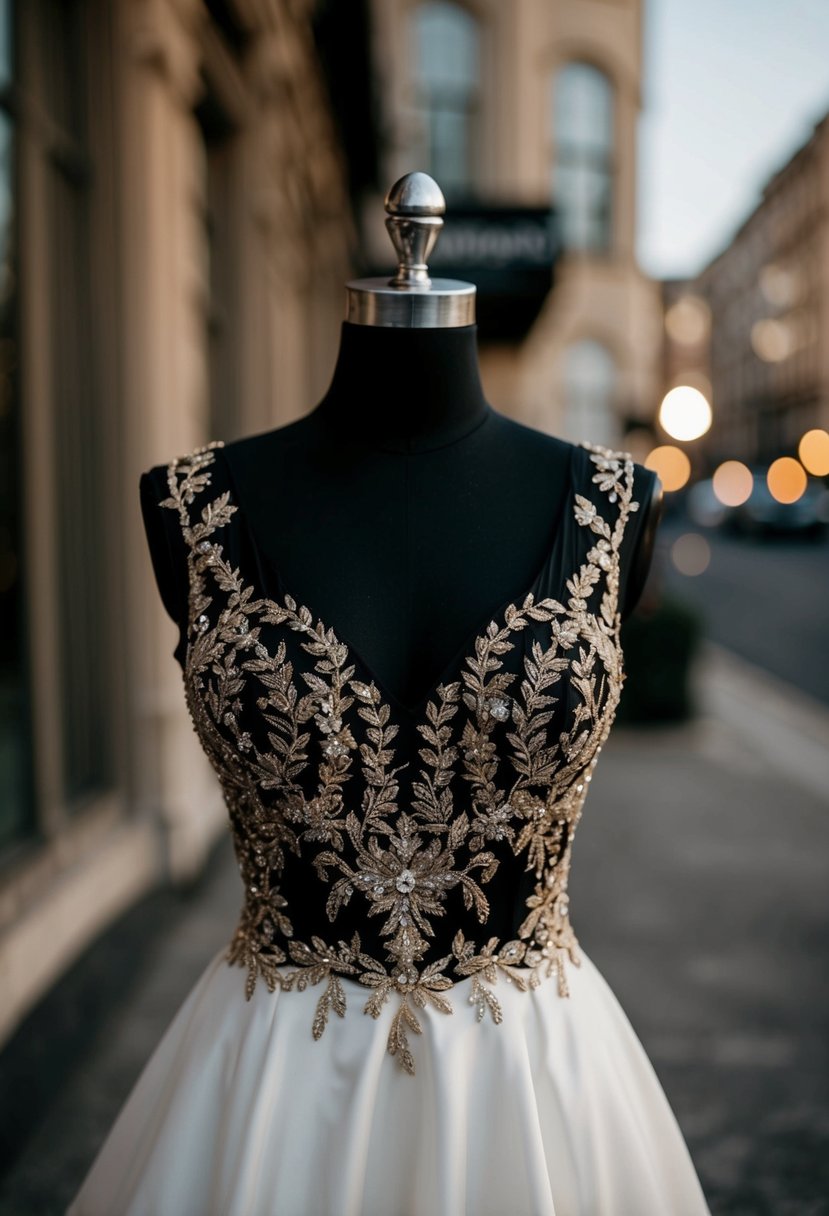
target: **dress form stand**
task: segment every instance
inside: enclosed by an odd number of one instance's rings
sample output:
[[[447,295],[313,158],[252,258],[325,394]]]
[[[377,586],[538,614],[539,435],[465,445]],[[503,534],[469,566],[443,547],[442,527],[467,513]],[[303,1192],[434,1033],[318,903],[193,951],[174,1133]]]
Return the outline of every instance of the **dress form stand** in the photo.
[[[294,423],[226,444],[220,451],[237,503],[260,556],[261,593],[273,596],[285,588],[357,649],[397,706],[412,710],[496,608],[523,593],[549,551],[566,504],[572,445],[495,412],[485,399],[479,377],[473,284],[429,278],[427,259],[437,239],[445,206],[440,189],[427,175],[414,172],[397,181],[386,197],[387,225],[400,261],[395,277],[348,282],[340,345],[330,387],[315,408]],[[183,664],[187,619],[186,556],[175,520],[158,505],[168,494],[165,465],[142,474],[140,492],[151,558],[164,606],[181,631],[175,656]],[[651,561],[662,487],[652,471],[636,465],[635,496],[642,505],[631,522],[622,615],[628,615],[638,599]]]

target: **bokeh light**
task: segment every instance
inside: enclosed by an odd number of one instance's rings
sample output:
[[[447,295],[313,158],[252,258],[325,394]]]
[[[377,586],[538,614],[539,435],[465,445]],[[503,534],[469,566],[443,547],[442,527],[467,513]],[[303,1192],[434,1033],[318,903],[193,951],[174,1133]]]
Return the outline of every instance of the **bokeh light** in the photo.
[[[794,348],[793,337],[787,324],[782,320],[766,318],[755,322],[751,330],[751,344],[758,357],[767,362],[778,362],[787,358]]]
[[[742,462],[735,460],[728,460],[719,465],[712,476],[712,488],[717,498],[724,506],[733,507],[739,506],[748,500],[752,492],[753,486],[753,478],[750,469]]]
[[[786,267],[778,263],[768,263],[760,270],[759,281],[760,290],[768,302],[777,307],[784,307],[789,306],[796,300],[800,284],[796,267]]]
[[[660,479],[665,491],[675,491],[680,489],[690,480],[691,466],[688,456],[680,449],[673,445],[660,445],[650,451],[644,462],[646,467],[656,472]]]
[[[802,436],[798,449],[799,459],[807,471],[815,476],[824,476],[829,475],[829,433],[821,429],[814,429],[807,432]]]
[[[670,552],[672,562],[679,573],[689,576],[696,576],[704,572],[710,563],[711,553],[710,546],[707,540],[698,533],[683,533],[673,542]]]
[[[767,483],[770,493],[778,502],[789,503],[797,501],[805,491],[807,484],[807,475],[802,465],[792,457],[781,457],[774,461],[769,468],[767,474]]]
[[[709,402],[699,390],[691,385],[685,384],[671,389],[664,398],[659,408],[659,422],[665,432],[673,438],[679,440],[694,440],[707,432],[711,425],[712,414]]]
[[[710,308],[705,300],[696,295],[686,294],[673,303],[665,315],[665,328],[672,341],[686,345],[695,345],[701,342],[707,337],[710,326]]]

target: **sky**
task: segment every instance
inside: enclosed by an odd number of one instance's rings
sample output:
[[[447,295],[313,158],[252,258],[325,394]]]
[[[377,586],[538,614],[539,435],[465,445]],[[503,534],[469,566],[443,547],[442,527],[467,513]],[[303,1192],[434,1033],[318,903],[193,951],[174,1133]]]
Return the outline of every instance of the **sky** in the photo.
[[[829,0],[644,0],[642,109],[639,124],[637,252],[643,271],[656,277],[692,276],[719,252],[759,201],[764,183],[808,137],[815,122],[829,110]]]

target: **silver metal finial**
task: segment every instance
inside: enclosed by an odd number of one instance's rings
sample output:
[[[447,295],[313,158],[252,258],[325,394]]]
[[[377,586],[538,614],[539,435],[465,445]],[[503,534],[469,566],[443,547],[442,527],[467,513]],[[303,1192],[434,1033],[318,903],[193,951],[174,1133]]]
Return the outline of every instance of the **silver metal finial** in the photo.
[[[391,278],[371,278],[351,281],[346,284],[347,300],[346,319],[353,323],[392,327],[453,327],[475,324],[475,288],[473,284],[455,280],[429,278],[427,261],[438,240],[446,207],[444,196],[435,180],[423,172],[412,172],[401,177],[387,192],[384,203],[387,214],[385,223],[398,258],[397,273]]]
[[[424,172],[413,172],[399,179],[387,192],[384,203],[387,214],[385,224],[399,258],[397,273],[389,282],[393,286],[405,288],[414,285],[431,286],[427,265],[427,260],[436,245],[442,226],[446,206],[443,194],[436,182]]]

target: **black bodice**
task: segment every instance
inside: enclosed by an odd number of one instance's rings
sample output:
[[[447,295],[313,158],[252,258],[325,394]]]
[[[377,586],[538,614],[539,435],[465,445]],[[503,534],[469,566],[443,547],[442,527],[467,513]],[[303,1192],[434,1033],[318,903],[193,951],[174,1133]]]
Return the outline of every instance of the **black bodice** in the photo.
[[[334,622],[319,619],[259,551],[236,497],[221,442],[171,461],[164,508],[176,512],[187,554],[188,616],[183,662],[185,693],[195,729],[223,787],[244,887],[244,903],[227,961],[246,967],[248,997],[260,976],[271,990],[325,981],[313,1030],[322,1034],[330,1009],[344,1013],[346,978],[372,989],[365,1010],[374,1014],[393,991],[401,1000],[388,1048],[413,1072],[404,1028],[426,1002],[451,1013],[450,988],[471,976],[480,1010],[500,1016],[493,984],[499,971],[524,988],[555,972],[560,994],[567,994],[566,963],[580,961],[569,917],[567,887],[573,837],[599,753],[611,727],[624,680],[619,611],[620,588],[631,560],[636,467],[629,455],[585,443],[572,446],[564,512],[542,567],[522,597],[494,609],[462,646],[418,706],[404,707],[381,683]]]

